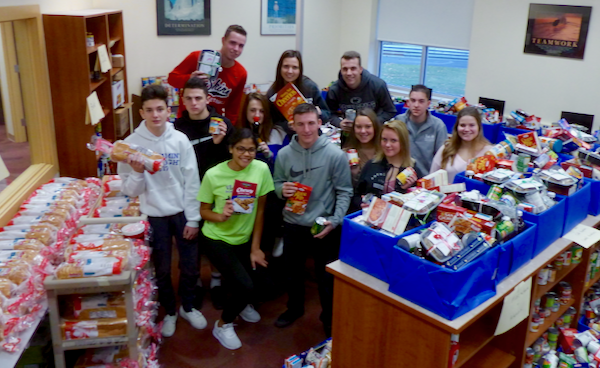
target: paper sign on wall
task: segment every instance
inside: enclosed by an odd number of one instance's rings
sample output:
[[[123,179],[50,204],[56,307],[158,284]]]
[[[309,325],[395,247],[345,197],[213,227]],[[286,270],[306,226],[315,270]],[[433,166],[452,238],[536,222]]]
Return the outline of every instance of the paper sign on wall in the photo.
[[[87,108],[86,125],[89,121],[92,125],[96,125],[100,120],[104,118],[105,115],[95,90],[91,95],[87,97]]]
[[[531,295],[532,277],[518,284],[512,292],[504,298],[501,314],[495,333],[496,336],[508,331],[529,316]]]
[[[108,53],[106,46],[107,45],[102,45],[98,47],[97,52],[100,64],[101,72],[105,73],[110,70],[112,66]]]
[[[6,179],[10,174],[8,170],[1,157],[0,158],[0,181]]]
[[[592,227],[580,224],[579,224],[569,232],[562,237],[577,243],[585,248],[589,248],[596,243],[600,241],[600,231]]]

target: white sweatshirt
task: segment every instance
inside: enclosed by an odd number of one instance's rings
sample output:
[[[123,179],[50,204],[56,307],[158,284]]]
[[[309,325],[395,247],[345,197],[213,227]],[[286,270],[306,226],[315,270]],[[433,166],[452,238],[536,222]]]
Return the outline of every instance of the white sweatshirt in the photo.
[[[187,226],[198,227],[200,219],[199,207],[200,203],[196,199],[200,185],[197,160],[192,145],[186,135],[174,129],[172,123],[167,123],[167,129],[159,138],[148,130],[144,120],[134,132],[134,133],[126,138],[126,142],[136,144],[161,154],[166,160],[161,171],[151,174],[147,170],[142,173],[135,172],[127,163],[118,163],[118,173],[122,179],[122,193],[131,196],[139,196],[141,212],[152,217],[161,217],[173,215],[183,211],[187,220]]]

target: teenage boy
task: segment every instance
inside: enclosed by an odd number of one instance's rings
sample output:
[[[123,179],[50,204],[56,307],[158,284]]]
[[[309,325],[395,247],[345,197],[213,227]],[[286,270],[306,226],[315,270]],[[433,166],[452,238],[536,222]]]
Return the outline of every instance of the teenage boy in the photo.
[[[287,199],[293,196],[297,190],[296,182],[312,188],[304,214],[283,210],[284,228],[284,243],[283,262],[286,274],[286,285],[288,296],[287,309],[275,322],[276,327],[287,327],[304,314],[304,268],[309,251],[314,255],[319,294],[322,308],[321,318],[327,337],[331,334],[333,291],[333,276],[326,272],[325,266],[338,258],[341,234],[340,225],[347,210],[353,193],[350,171],[345,153],[336,146],[330,143],[325,135],[318,135],[322,123],[316,108],[310,104],[300,104],[294,111],[292,124],[296,134],[289,145],[280,150],[275,165],[274,177],[275,191],[280,198]],[[324,229],[314,236],[309,232],[317,217],[325,217]]]
[[[208,100],[208,88],[203,80],[194,76],[185,83],[182,93],[183,104],[186,108],[181,117],[176,120],[174,124],[175,128],[187,135],[194,148],[198,165],[200,181],[208,169],[231,158],[228,146],[228,141],[233,131],[233,126],[228,119],[218,114],[215,108],[207,104]],[[223,294],[221,284],[220,274],[213,266],[212,270],[210,287],[212,303],[216,309],[222,309]],[[201,309],[204,293],[201,280],[199,277],[195,293],[197,298],[195,304],[197,308]],[[210,122],[213,117],[222,119],[216,134],[211,134],[209,130]]]
[[[161,332],[164,337],[171,337],[175,332],[177,316],[176,301],[171,279],[171,264],[172,238],[175,237],[179,253],[179,267],[181,274],[179,282],[179,293],[181,300],[179,314],[195,328],[202,329],[208,324],[202,313],[193,308],[194,296],[194,288],[199,275],[197,237],[200,217],[199,212],[199,203],[196,199],[200,184],[197,164],[192,146],[185,134],[175,130],[168,120],[170,109],[167,105],[167,92],[163,86],[152,85],[143,89],[141,97],[142,107],[140,114],[144,120],[132,134],[124,142],[135,144],[161,154],[166,160],[161,170],[153,174],[145,171],[142,154],[131,155],[126,163],[118,163],[118,172],[123,181],[122,188],[123,193],[130,196],[139,196],[141,212],[147,215],[153,232],[152,249],[152,258],[155,268],[160,304],[166,309],[166,314]]]
[[[236,59],[241,55],[246,42],[246,37],[247,33],[243,27],[239,25],[232,25],[228,27],[222,40],[222,46],[220,50],[222,71],[219,74],[217,79],[211,81],[206,74],[202,74],[198,69],[198,62],[201,55],[201,51],[195,51],[191,53],[169,74],[168,82],[171,86],[181,89],[190,78],[197,77],[209,82],[209,104],[216,108],[218,113],[224,115],[232,122],[236,122],[247,77],[247,71]],[[178,117],[180,117],[184,109],[180,107],[178,113]]]
[[[377,115],[379,124],[382,124],[395,116],[397,112],[385,82],[362,68],[361,63],[361,57],[359,53],[354,51],[349,51],[344,53],[341,59],[341,71],[340,69],[338,80],[331,85],[327,95],[326,102],[332,113],[331,122],[335,125],[340,127],[345,131],[349,132],[352,128],[353,120],[346,119],[345,114],[346,109],[353,109],[357,111],[364,108],[369,108],[375,111]]]
[[[438,150],[444,143],[447,139],[448,135],[446,127],[442,120],[432,115],[428,109],[430,105],[430,89],[423,85],[413,85],[409,94],[408,109],[405,113],[396,116],[396,119],[405,123],[410,135],[410,147],[411,157],[416,160],[415,169],[419,177],[429,174],[433,158]]]

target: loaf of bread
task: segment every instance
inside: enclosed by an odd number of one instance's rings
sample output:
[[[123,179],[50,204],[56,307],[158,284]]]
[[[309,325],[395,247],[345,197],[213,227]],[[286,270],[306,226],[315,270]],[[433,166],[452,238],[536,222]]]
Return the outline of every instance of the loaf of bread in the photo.
[[[5,297],[9,298],[11,297],[11,293],[14,286],[14,285],[9,279],[5,278],[4,279],[0,278],[0,293],[2,293]]]
[[[81,265],[73,263],[63,263],[57,267],[56,272],[56,277],[59,279],[80,278],[84,277],[84,273],[83,268]]]
[[[128,157],[140,152],[144,160],[144,165],[146,170],[152,173],[160,170],[165,159],[159,154],[137,145],[128,143],[120,140],[114,143],[110,157],[112,161],[121,162],[127,162]]]
[[[19,285],[28,279],[31,274],[30,267],[28,264],[22,261],[17,261],[13,263],[6,267],[0,267],[0,279],[7,279],[11,281],[17,285]]]
[[[114,319],[79,320],[62,320],[61,327],[62,336],[64,340],[95,338],[101,338],[126,335],[127,331],[127,318],[116,318]]]
[[[69,295],[65,300],[64,312],[62,316],[69,319],[84,320],[88,320],[106,318],[127,318],[124,292],[116,292],[114,293],[106,293],[86,295]]]

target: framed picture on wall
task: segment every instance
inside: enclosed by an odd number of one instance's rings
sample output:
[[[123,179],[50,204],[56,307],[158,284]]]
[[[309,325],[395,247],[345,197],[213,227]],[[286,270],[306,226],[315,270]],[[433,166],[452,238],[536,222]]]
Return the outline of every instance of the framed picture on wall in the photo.
[[[157,0],[157,35],[211,35],[210,10],[210,0]]]
[[[571,58],[583,59],[592,7],[586,6],[555,5],[545,4],[532,4],[530,5],[524,52],[528,53]]]
[[[261,35],[296,35],[296,0],[261,0]]]

